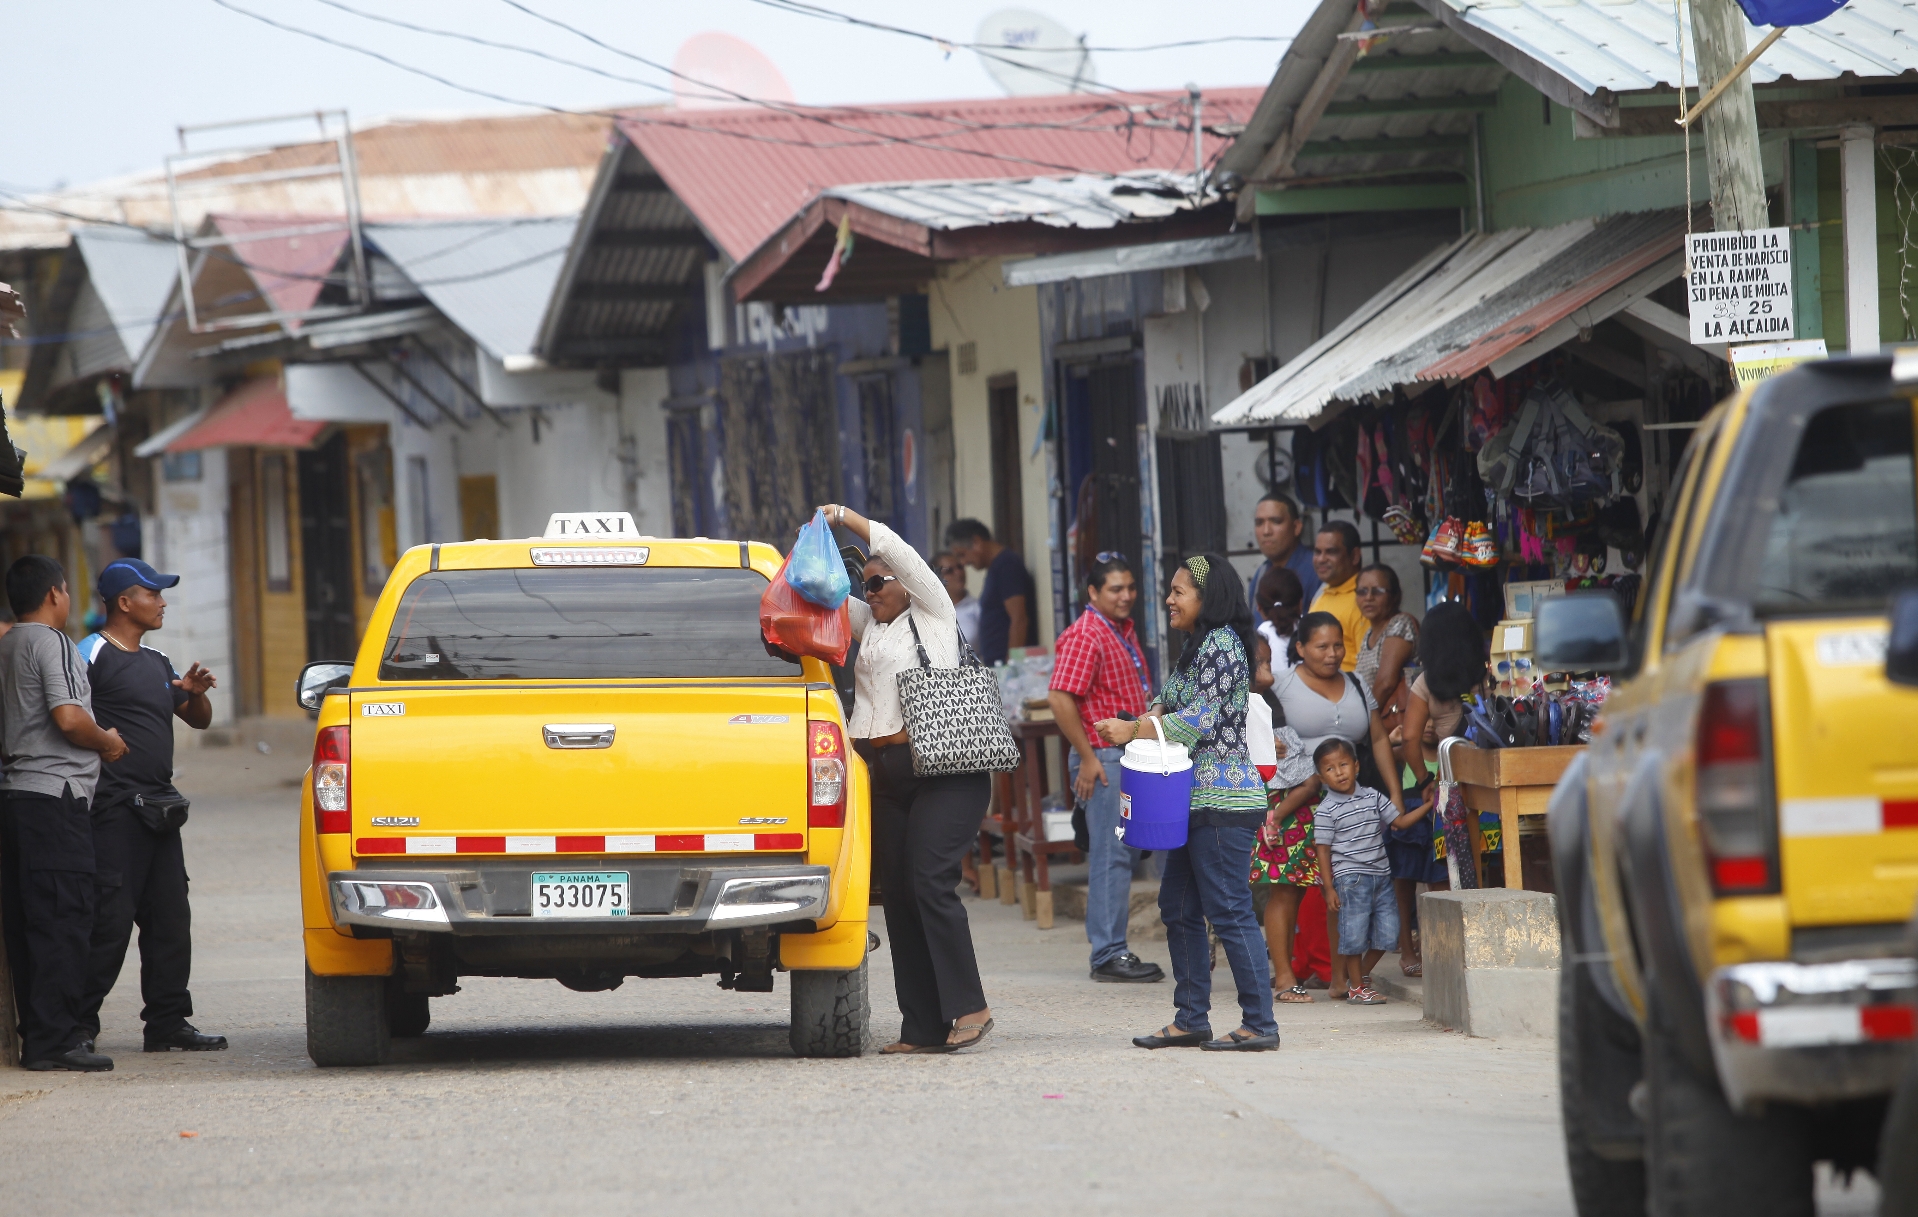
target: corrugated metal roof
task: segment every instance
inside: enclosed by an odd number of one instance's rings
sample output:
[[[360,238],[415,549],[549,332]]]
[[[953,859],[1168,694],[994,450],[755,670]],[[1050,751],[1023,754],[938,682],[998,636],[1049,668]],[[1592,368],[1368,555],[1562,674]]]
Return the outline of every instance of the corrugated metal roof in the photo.
[[[824,194],[930,228],[946,231],[1008,223],[1031,222],[1059,228],[1104,229],[1128,222],[1159,219],[1215,203],[1222,197],[1214,186],[1193,194],[1193,174],[1156,170],[1123,175],[1082,175],[983,181],[942,181],[869,184],[829,188]]]
[[[213,407],[200,421],[166,445],[166,452],[182,452],[215,447],[244,446],[307,448],[327,426],[326,422],[297,419],[292,415],[279,377],[261,377],[243,383]]]
[[[83,227],[73,234],[86,265],[89,281],[111,321],[128,356],[135,357],[145,348],[178,278],[179,265],[174,242],[140,232],[119,228]]]
[[[346,246],[350,235],[343,217],[277,214],[217,215],[208,216],[208,225],[226,238],[250,238],[210,249],[209,256],[242,265],[265,299],[261,307],[242,311],[303,312],[314,305]],[[312,228],[335,223],[339,227],[284,236],[259,235],[293,229]]]
[[[364,229],[367,242],[395,264],[439,311],[497,360],[530,352],[578,220],[574,216],[522,219],[369,223]]]
[[[1128,173],[1151,169],[1178,170],[1190,167],[1193,153],[1187,105],[1183,92],[1113,96],[1066,95],[786,112],[760,109],[621,116],[619,127],[716,242],[735,260],[742,260],[825,188],[858,183],[973,180],[1052,173]],[[1208,128],[1245,122],[1262,90],[1239,88],[1205,90],[1203,121]],[[1207,159],[1223,149],[1227,138],[1209,132],[1202,138]]]
[[[1681,273],[1676,258],[1685,226],[1681,210],[1580,220],[1548,229],[1512,229],[1463,237],[1422,259],[1312,346],[1214,414],[1215,424],[1314,419],[1335,403],[1357,403],[1400,387],[1469,376],[1510,356],[1566,318],[1635,279],[1668,279]]]
[[[1588,95],[1603,89],[1620,93],[1678,85],[1680,72],[1674,4],[1665,0],[1551,0],[1441,0],[1466,21],[1552,69]],[[1848,73],[1861,77],[1888,77],[1918,68],[1918,0],[1855,0],[1815,25],[1792,27],[1752,66],[1752,82],[1831,80]],[[1684,11],[1685,86],[1698,87],[1688,8]]]
[[[354,131],[362,214],[396,217],[559,214],[583,207],[613,124],[601,115],[537,114],[380,122]],[[221,183],[264,171],[333,163],[333,143],[306,141],[198,167],[184,175],[197,187],[183,192],[184,224],[191,231],[207,213],[338,213],[342,202],[337,178]],[[157,169],[32,196],[30,202],[104,223],[122,223],[170,232],[172,223],[164,174]],[[0,248],[61,247],[80,222],[32,211],[0,211]]]

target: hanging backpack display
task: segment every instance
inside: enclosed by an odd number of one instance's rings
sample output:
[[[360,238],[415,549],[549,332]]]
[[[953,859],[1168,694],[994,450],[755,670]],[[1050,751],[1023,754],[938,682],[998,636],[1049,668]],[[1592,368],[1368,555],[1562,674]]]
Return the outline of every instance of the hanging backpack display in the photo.
[[[1488,490],[1536,509],[1569,509],[1613,498],[1619,491],[1619,473],[1625,445],[1614,430],[1590,420],[1571,392],[1552,380],[1538,384],[1528,393],[1516,419],[1480,450],[1476,466]]]

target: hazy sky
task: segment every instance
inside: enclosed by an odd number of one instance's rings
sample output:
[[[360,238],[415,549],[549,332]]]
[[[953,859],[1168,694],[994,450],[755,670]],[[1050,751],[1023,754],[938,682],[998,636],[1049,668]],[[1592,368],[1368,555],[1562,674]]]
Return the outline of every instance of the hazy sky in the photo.
[[[502,111],[507,108],[366,57],[268,26],[206,0],[0,0],[9,36],[9,118],[0,128],[0,186],[13,189],[72,185],[154,167],[177,146],[175,126],[322,108],[347,108],[356,125],[381,117]],[[1001,95],[974,52],[947,54],[923,41],[782,12],[750,0],[521,0],[525,7],[580,28],[618,49],[666,64],[692,34],[719,30],[748,40],[774,60],[801,103],[884,102]],[[318,0],[228,0],[232,5],[358,45],[467,85],[548,105],[581,110],[666,99],[671,79],[519,12],[504,0],[339,0],[352,8],[548,52],[661,86],[621,82],[514,53],[379,24]],[[1232,35],[1288,35],[1312,8],[1308,0],[1252,5],[1239,0],[1040,0],[1029,4],[1095,45],[1121,47]],[[1101,82],[1135,89],[1267,84],[1285,44],[1241,42],[1152,52],[1094,54]],[[970,42],[984,16],[1006,5],[988,0],[820,0],[823,7]]]

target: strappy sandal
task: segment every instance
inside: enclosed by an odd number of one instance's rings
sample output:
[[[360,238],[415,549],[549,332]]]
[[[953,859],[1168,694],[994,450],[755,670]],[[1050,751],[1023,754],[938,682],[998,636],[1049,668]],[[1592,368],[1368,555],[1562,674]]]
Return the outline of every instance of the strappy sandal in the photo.
[[[1310,994],[1303,985],[1296,984],[1291,987],[1278,992],[1275,997],[1276,1002],[1282,1004],[1312,1004],[1314,1000]]]
[[[972,1047],[978,1044],[993,1028],[995,1024],[993,1019],[989,1017],[983,1024],[955,1026],[954,1033],[962,1033],[977,1030],[975,1035],[956,1041],[952,1041],[940,1046],[943,1050],[950,1052]]]
[[[1408,978],[1422,978],[1422,961],[1415,961],[1401,964],[1401,973]]]

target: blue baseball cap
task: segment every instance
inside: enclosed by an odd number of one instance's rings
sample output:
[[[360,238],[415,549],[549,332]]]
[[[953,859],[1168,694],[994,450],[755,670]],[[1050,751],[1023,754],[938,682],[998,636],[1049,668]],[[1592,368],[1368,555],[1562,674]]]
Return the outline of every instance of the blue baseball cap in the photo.
[[[110,563],[101,571],[95,583],[103,600],[110,604],[120,595],[132,587],[138,585],[157,591],[172,587],[180,583],[180,575],[159,573],[150,565],[140,559],[124,558]]]

